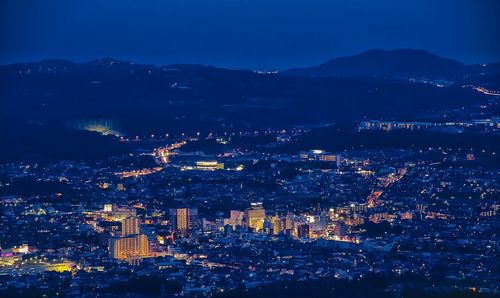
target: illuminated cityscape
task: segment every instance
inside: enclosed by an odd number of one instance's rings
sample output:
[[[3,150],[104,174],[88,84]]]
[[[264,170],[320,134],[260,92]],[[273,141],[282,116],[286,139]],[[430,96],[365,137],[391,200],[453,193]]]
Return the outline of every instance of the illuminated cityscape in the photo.
[[[167,277],[168,281],[177,284],[183,295],[213,295],[217,293],[236,291],[242,286],[248,289],[258,289],[277,281],[312,280],[332,277],[340,281],[358,279],[368,274],[394,277],[394,283],[404,276],[429,276],[438,270],[445,278],[442,283],[467,291],[497,291],[496,255],[498,248],[496,230],[500,205],[498,199],[499,168],[486,169],[470,166],[497,154],[489,151],[474,152],[475,159],[470,158],[470,151],[454,148],[363,150],[346,150],[338,153],[315,149],[290,154],[247,151],[219,155],[207,163],[209,155],[185,155],[182,147],[178,147],[167,164],[153,158],[163,168],[145,175],[117,175],[114,167],[101,165],[90,170],[84,163],[71,162],[72,173],[67,173],[68,161],[41,168],[37,164],[13,163],[2,165],[2,172],[12,179],[21,175],[71,183],[71,192],[59,194],[2,197],[2,252],[0,272],[7,288],[19,280],[5,277],[50,272],[60,272],[59,281],[69,282],[67,295],[81,295],[98,285],[88,279],[99,275],[100,285],[110,284],[128,268],[140,279],[146,271],[148,276]],[[185,171],[183,164],[195,164],[210,170]],[[243,165],[241,172],[223,168],[221,164]],[[92,201],[74,200],[82,195]],[[470,261],[456,262],[466,255]],[[111,290],[100,286],[103,294]],[[256,167],[261,163],[270,165],[265,167]],[[169,186],[158,188],[159,183]]]
[[[330,0],[286,1],[117,1],[60,1],[7,0],[0,3],[0,269],[0,298],[39,297],[132,297],[297,298],[308,297],[365,298],[487,298],[500,297],[500,65],[500,2],[487,0],[351,1]]]

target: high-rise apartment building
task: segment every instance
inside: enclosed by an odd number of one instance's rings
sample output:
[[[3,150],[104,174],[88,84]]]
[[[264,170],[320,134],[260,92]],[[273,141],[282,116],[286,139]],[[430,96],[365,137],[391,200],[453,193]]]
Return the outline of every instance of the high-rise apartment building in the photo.
[[[124,237],[130,235],[135,235],[140,234],[140,222],[139,218],[135,217],[127,217],[129,218],[125,218],[122,222],[122,236]]]
[[[177,209],[170,209],[169,213],[171,218],[172,226],[175,230],[179,231],[184,233],[190,230],[196,225],[198,218],[198,208],[179,208]]]
[[[146,235],[142,234],[137,235],[130,235],[125,237],[117,238],[111,238],[109,241],[109,251],[110,257],[117,259],[122,259],[137,258],[149,256],[150,252],[150,248],[149,241]]]
[[[180,231],[186,231],[190,229],[190,224],[189,209],[187,208],[179,208],[181,209],[177,209],[177,215],[176,213],[177,220],[177,224],[176,229]]]

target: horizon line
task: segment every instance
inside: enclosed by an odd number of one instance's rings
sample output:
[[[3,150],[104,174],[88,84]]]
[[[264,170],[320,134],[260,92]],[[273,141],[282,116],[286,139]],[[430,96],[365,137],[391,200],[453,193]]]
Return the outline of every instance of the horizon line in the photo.
[[[438,57],[444,59],[452,60],[460,63],[465,66],[474,65],[487,65],[500,63],[500,61],[485,62],[479,63],[466,63],[460,60],[439,55],[426,49],[418,48],[393,48],[389,49],[381,48],[372,48],[362,51],[358,51],[354,54],[338,56],[322,60],[323,62],[306,66],[273,67],[260,67],[262,68],[240,67],[218,66],[214,64],[206,63],[188,62],[160,63],[140,62],[141,59],[115,58],[110,56],[106,57],[91,59],[53,58],[41,58],[37,59],[6,63],[0,63],[0,66],[11,66],[25,64],[32,64],[41,63],[47,61],[64,61],[76,64],[83,64],[101,61],[104,60],[113,60],[118,62],[149,66],[162,67],[176,65],[186,65],[212,67],[222,69],[256,71],[260,70],[271,71],[292,70],[290,69],[315,67],[331,60],[354,57],[372,51],[381,51],[388,52],[400,50],[404,50],[421,51]]]

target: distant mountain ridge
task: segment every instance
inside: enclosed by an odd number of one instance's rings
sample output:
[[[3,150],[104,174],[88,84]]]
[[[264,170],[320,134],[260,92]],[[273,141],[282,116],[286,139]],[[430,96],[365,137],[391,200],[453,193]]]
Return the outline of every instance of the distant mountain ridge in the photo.
[[[417,81],[427,80],[446,80],[454,82],[477,76],[500,74],[500,62],[495,63],[467,65],[454,59],[444,58],[424,50],[414,49],[395,49],[391,50],[374,49],[350,56],[334,58],[316,66],[296,68],[280,71],[280,75],[288,76],[307,77],[362,78],[406,80],[413,79]],[[248,70],[227,69],[197,64],[176,64],[164,65],[144,64],[118,60],[111,58],[103,58],[81,63],[63,59],[46,59],[39,62],[27,63],[18,63],[7,65],[0,65],[0,69],[15,71],[24,71],[29,68],[33,71],[43,72],[66,71],[94,71],[101,66],[116,71],[169,71],[181,70],[196,71],[211,70],[233,72],[252,72]]]
[[[149,64],[142,64],[106,58],[82,63],[54,59],[33,63],[22,63],[0,66],[0,118],[21,120],[62,125],[67,121],[97,119],[116,119],[126,134],[161,133],[168,131],[185,131],[241,129],[252,129],[256,127],[281,127],[358,120],[362,118],[397,117],[457,107],[486,100],[484,95],[462,86],[472,82],[480,86],[486,78],[495,81],[498,77],[494,75],[474,76],[441,89],[434,84],[419,84],[408,81],[408,75],[449,74],[461,73],[478,74],[495,66],[468,66],[456,61],[439,57],[424,51],[410,50],[399,50],[391,51],[373,50],[351,57],[334,59],[324,64],[321,68],[336,69],[333,76],[328,71],[314,76],[312,71],[300,74],[291,71],[282,73],[262,73],[246,70],[233,70],[194,64],[176,64],[160,66]]]
[[[479,75],[483,73],[496,73],[500,72],[500,65],[496,63],[489,65],[465,65],[461,62],[451,59],[441,57],[424,50],[406,49],[383,50],[379,49],[374,49],[351,56],[332,59],[325,62],[317,66],[291,69],[281,73],[285,75],[296,76],[319,77],[342,77],[346,78],[359,77],[365,77],[383,79],[400,79],[405,80],[414,79],[418,80],[422,79],[455,81],[463,79],[465,77]]]

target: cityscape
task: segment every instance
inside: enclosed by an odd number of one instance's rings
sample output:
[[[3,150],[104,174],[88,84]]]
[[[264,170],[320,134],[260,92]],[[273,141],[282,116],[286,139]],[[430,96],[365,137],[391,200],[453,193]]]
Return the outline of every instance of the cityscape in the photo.
[[[500,63],[464,63],[422,50],[405,49],[360,51],[352,56],[344,55],[313,67],[263,65],[262,69],[205,66],[212,62],[174,64],[127,62],[134,59],[99,59],[80,63],[78,46],[67,47],[76,55],[33,62],[15,55],[22,48],[18,45],[0,50],[0,86],[1,127],[0,168],[0,297],[491,297],[500,297]],[[124,15],[110,17],[117,22],[148,10],[152,20],[166,27],[171,22],[156,15],[150,7],[128,2],[121,8]],[[56,1],[49,8],[77,17],[89,16],[82,4],[76,12]],[[465,7],[498,8],[498,4],[460,2],[460,12],[471,14]],[[247,4],[233,4],[213,12],[226,19],[227,11]],[[15,2],[3,6],[11,14],[25,15]],[[25,31],[4,25],[0,38]],[[300,14],[291,7],[279,12],[279,16]],[[93,41],[92,34],[81,31],[78,39]],[[148,19],[132,19],[132,23],[148,26]],[[112,0],[99,9],[117,9]],[[220,30],[216,25],[206,23],[205,31]],[[151,55],[144,44],[139,57]],[[51,47],[37,45],[42,56]],[[116,33],[134,30],[111,26]],[[402,21],[392,16],[387,25]],[[50,26],[54,34],[67,34]],[[192,50],[182,49],[189,60]],[[420,39],[421,48],[432,46]],[[497,40],[496,31],[492,29],[491,40]],[[324,17],[316,6],[313,14]],[[352,7],[339,6],[349,13]],[[263,31],[263,40],[271,38]],[[156,9],[167,7],[154,3]]]

